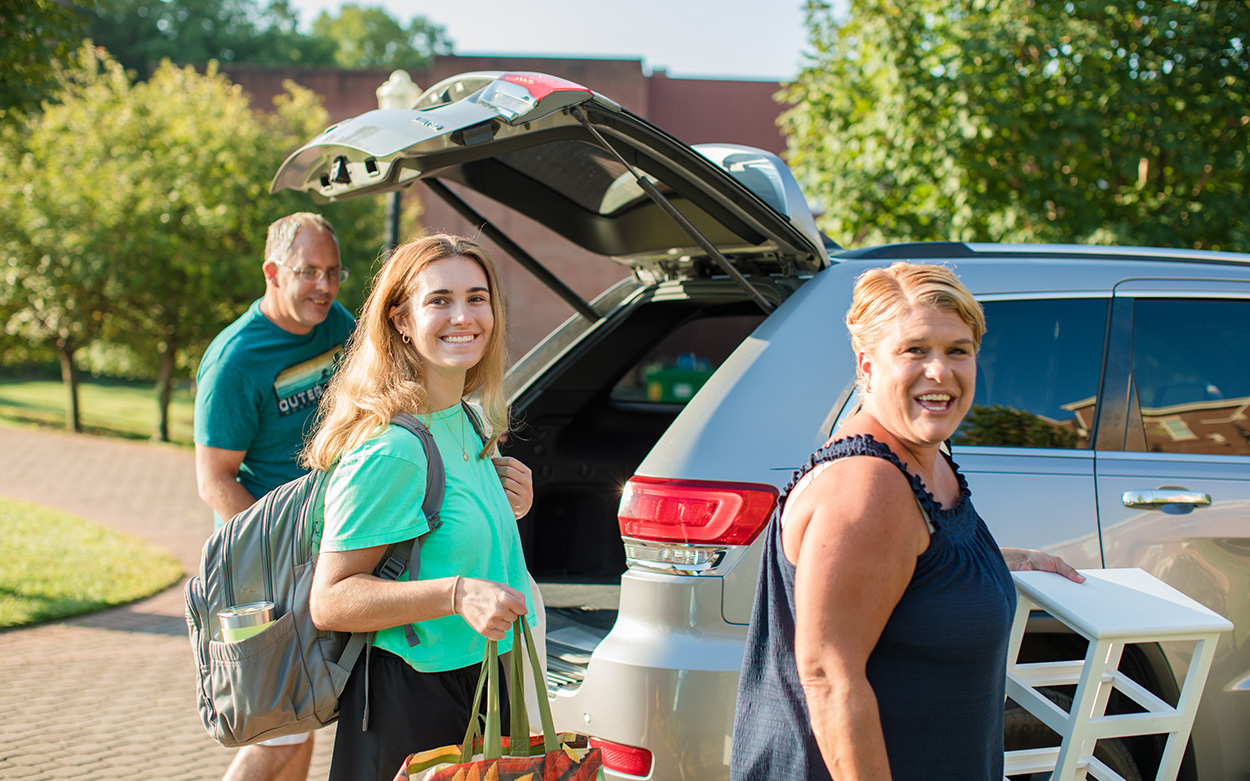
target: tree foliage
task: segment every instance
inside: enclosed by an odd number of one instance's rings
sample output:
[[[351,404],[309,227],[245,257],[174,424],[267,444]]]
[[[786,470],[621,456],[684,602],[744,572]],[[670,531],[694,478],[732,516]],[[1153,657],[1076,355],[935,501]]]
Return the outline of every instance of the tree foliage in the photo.
[[[77,350],[99,339],[128,350],[148,376],[158,377],[158,437],[167,438],[166,412],[169,392],[176,377],[185,377],[211,338],[264,290],[261,264],[267,225],[282,214],[311,208],[307,200],[293,193],[268,196],[268,182],[284,156],[327,124],[327,115],[314,94],[291,83],[272,113],[253,112],[245,94],[210,65],[205,74],[165,62],[147,80],[134,85],[107,52],[87,47],[78,54],[78,65],[65,73],[55,102],[3,137],[0,161],[11,174],[0,181],[0,211],[13,228],[2,239],[5,286],[0,292],[0,310],[14,313],[8,328],[29,339],[49,341],[61,356],[71,388]],[[381,227],[380,204],[364,199],[323,211],[339,232],[346,265],[368,266],[378,249]]]
[[[247,63],[267,65],[305,64],[332,64],[334,52],[329,42],[306,35],[297,29],[298,16],[286,0],[271,0],[262,6],[259,0],[97,0],[98,5],[90,20],[88,34],[97,44],[106,48],[127,69],[144,79],[164,59],[181,64],[204,64],[211,60],[227,63]]]
[[[451,44],[444,30],[418,15],[405,25],[391,17],[383,7],[346,4],[335,16],[323,11],[307,33],[300,29],[298,15],[287,0],[91,0],[99,4],[91,18],[89,33],[95,42],[109,50],[126,68],[144,79],[164,58],[180,64],[202,65],[213,59],[225,64],[290,65],[337,65],[344,68],[419,67],[433,55],[451,53]]]
[[[56,85],[56,61],[66,58],[76,46],[85,22],[72,6],[53,0],[5,0],[0,6],[0,122],[4,122],[13,112],[22,113],[37,109],[46,92]]]
[[[974,405],[969,411],[953,441],[959,445],[1030,447],[1071,449],[1079,447],[1080,436],[1076,430],[1034,414],[1002,405]]]
[[[405,68],[420,67],[435,55],[451,54],[452,46],[443,28],[433,24],[426,17],[416,16],[406,26],[393,18],[381,7],[347,3],[342,6],[337,18],[323,11],[312,26],[313,36],[333,42],[335,49],[334,62],[340,66],[349,69],[378,68]]]
[[[75,71],[63,73],[56,93],[63,103],[48,107],[35,124],[3,128],[0,162],[8,175],[0,179],[0,212],[7,222],[0,249],[5,277],[0,288],[0,310],[6,314],[6,333],[49,345],[58,354],[67,390],[67,426],[81,431],[77,400],[77,352],[101,335],[110,301],[118,297],[119,287],[110,258],[111,240],[110,225],[124,206],[113,191],[115,171],[107,169],[107,161],[89,158],[91,152],[77,147],[116,106],[111,96],[129,87],[124,74],[87,54]],[[100,179],[88,184],[80,180],[86,171],[64,160],[66,151],[86,152],[89,162],[106,164]],[[98,114],[78,106],[104,109]]]
[[[791,162],[826,211],[822,227],[841,244],[920,240],[1085,242],[1221,249],[1243,249],[1250,235],[1244,209],[1250,149],[1250,64],[1244,35],[1250,28],[1250,4],[1217,0],[852,0],[847,18],[837,19],[826,2],[809,3],[810,62],[782,95],[792,106],[782,117]]]

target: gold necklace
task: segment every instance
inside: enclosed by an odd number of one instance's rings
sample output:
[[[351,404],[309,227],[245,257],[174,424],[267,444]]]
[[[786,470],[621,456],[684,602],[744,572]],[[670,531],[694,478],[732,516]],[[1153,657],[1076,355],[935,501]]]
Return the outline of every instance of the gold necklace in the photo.
[[[461,406],[460,413],[460,436],[456,437],[455,431],[449,426],[447,426],[450,433],[455,437],[457,442],[461,446],[463,460],[468,463],[469,457],[464,442],[466,438],[464,435],[464,414],[463,406]]]

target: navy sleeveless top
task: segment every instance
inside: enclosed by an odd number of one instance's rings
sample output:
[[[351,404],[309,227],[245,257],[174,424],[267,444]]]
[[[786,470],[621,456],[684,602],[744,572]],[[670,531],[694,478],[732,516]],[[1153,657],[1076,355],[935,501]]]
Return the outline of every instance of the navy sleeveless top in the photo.
[[[916,779],[1000,780],[1003,772],[1003,720],[1006,653],[1016,600],[1014,585],[996,542],[972,506],[967,482],[947,456],[962,489],[955,507],[944,509],[886,445],[864,435],[840,440],[816,452],[786,490],[781,506],[802,477],[820,464],[850,456],[873,456],[889,460],[905,474],[934,528],[927,550],[918,557],[915,572],[867,662],[867,676],[877,699],[892,777],[897,781]],[[730,775],[736,781],[775,781],[779,779],[826,779],[830,777],[814,737],[795,659],[795,567],[785,558],[779,514],[769,525],[738,691]]]

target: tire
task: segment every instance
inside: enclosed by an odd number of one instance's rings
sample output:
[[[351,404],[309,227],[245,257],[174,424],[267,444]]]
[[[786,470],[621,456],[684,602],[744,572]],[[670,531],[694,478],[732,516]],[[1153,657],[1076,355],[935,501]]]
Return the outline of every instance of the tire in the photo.
[[[1060,736],[1014,701],[1009,701],[1004,716],[1004,743],[1007,751],[1059,746]],[[1146,776],[1142,773],[1131,751],[1122,739],[1104,739],[1097,742],[1094,756],[1127,781],[1145,781]],[[1045,696],[1065,711],[1071,711],[1072,699],[1068,695],[1049,689],[1040,689]],[[1049,781],[1051,773],[1038,773],[1011,777],[1012,781]]]

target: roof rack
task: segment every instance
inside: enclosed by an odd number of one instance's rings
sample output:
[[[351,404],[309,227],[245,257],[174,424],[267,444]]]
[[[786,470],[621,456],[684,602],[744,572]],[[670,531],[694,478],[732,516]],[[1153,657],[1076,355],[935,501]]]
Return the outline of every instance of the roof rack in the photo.
[[[891,259],[906,260],[921,260],[1005,257],[1039,259],[1084,259],[1150,261],[1215,264],[1242,266],[1250,265],[1250,255],[1238,253],[1205,251],[1185,248],[1161,248],[1095,245],[1061,244],[1013,244],[940,242],[934,241],[887,244],[831,253],[831,261]]]

